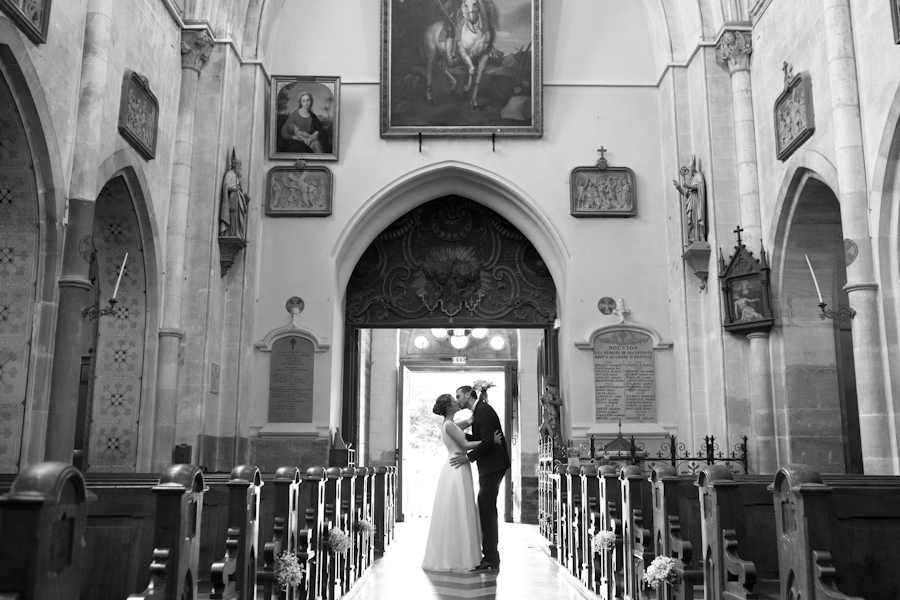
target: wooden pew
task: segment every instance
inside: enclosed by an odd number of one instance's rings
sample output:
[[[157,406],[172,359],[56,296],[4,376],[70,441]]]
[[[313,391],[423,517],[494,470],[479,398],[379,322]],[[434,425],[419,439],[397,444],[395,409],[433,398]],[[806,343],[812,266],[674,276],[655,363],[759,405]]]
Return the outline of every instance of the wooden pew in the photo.
[[[557,465],[549,479],[553,482],[554,498],[554,509],[555,521],[553,527],[557,549],[557,560],[563,568],[568,569],[571,554],[569,538],[570,534],[568,508],[568,500],[569,490],[567,473],[568,467],[564,465]]]
[[[699,493],[695,475],[678,475],[674,467],[666,464],[654,468],[651,474],[651,484],[653,488],[653,535],[656,545],[657,554],[674,558],[676,562],[675,568],[678,578],[675,593],[667,586],[660,586],[659,600],[690,599],[695,598],[695,588],[699,591],[703,589],[703,570],[694,559],[694,551],[699,552],[703,548],[702,539]]]
[[[359,467],[357,471],[357,489],[356,497],[359,510],[360,520],[374,524],[373,513],[374,488],[373,484],[374,476],[374,468],[368,467]],[[374,562],[374,535],[361,534],[357,560],[360,568],[359,576],[363,575]]]
[[[360,547],[361,537],[355,526],[359,519],[357,512],[358,508],[356,495],[357,475],[356,467],[349,467],[342,468],[341,496],[339,521],[341,530],[350,538],[350,549],[340,556],[341,566],[340,572],[341,576],[341,595],[346,594],[355,582],[358,576],[359,567],[357,563],[357,555]]]
[[[82,542],[86,526],[88,494],[83,476],[72,465],[56,462],[45,462],[26,467],[15,479],[7,493],[0,497],[0,530],[4,534],[0,538],[0,596],[16,600],[77,600],[80,596],[81,569],[84,555]]]
[[[788,465],[778,470],[773,483],[779,563],[781,575],[780,596],[816,600],[853,600],[857,597],[871,600],[900,597],[900,547],[896,541],[900,530],[900,477],[823,476],[806,465]]]
[[[340,514],[342,471],[341,467],[329,467],[325,471],[324,514],[326,535],[331,529],[341,529]],[[326,539],[323,545],[324,577],[323,584],[324,598],[335,600],[342,595],[341,585],[342,581],[343,553],[336,553],[330,547]]]
[[[284,551],[298,556],[301,531],[299,514],[300,472],[296,467],[281,467],[276,471],[274,479],[269,482],[274,491],[272,500],[269,504],[272,514],[272,521],[270,541],[265,543],[263,548],[264,562],[263,568],[257,571],[257,578],[263,585],[263,599],[268,600],[278,599],[285,600],[297,600],[305,596],[308,577],[300,588],[290,588],[286,591],[282,591],[276,580],[279,557]],[[310,553],[306,552],[300,563],[306,563],[307,572],[309,572]]]
[[[597,592],[603,600],[614,600],[621,595],[624,571],[623,566],[623,548],[624,544],[622,523],[621,492],[621,487],[616,467],[611,465],[600,465],[598,472],[600,529],[616,533],[617,538],[615,548],[610,552],[605,552],[600,554],[597,567],[599,572],[600,582]]]
[[[565,522],[567,545],[566,567],[571,575],[577,579],[581,580],[581,569],[583,562],[583,546],[581,521],[583,504],[582,497],[581,467],[575,466],[568,466],[565,473],[567,493],[566,500],[566,513],[567,517]]]
[[[597,467],[593,466],[583,466],[581,470],[581,491],[582,505],[579,528],[581,535],[580,544],[583,550],[580,568],[580,580],[585,587],[595,593],[599,593],[599,571],[596,567],[598,557],[593,549],[594,534],[600,531],[600,520],[599,507],[600,503]]]
[[[390,505],[389,494],[390,479],[388,473],[388,467],[383,466],[376,468],[374,484],[374,511],[375,519],[374,523],[376,530],[374,542],[374,550],[382,554],[390,543],[390,526],[388,513],[391,509]]]
[[[388,518],[389,536],[388,540],[391,544],[395,538],[395,529],[397,514],[397,498],[398,480],[397,482],[398,473],[397,466],[393,465],[388,467],[389,479],[388,493],[389,497]]]
[[[725,465],[712,465],[702,468],[697,481],[701,502],[704,576],[707,598],[779,598],[779,580],[773,497],[769,488],[769,476],[744,476],[736,477]]]
[[[230,479],[227,484],[229,493],[227,538],[225,544],[225,555],[221,560],[214,563],[211,568],[212,592],[209,597],[212,600],[256,600],[256,583],[259,501],[260,489],[263,485],[259,469],[251,465],[239,465],[232,470]]]
[[[652,490],[649,479],[641,472],[641,467],[634,465],[627,465],[619,473],[622,497],[622,525],[624,581],[623,600],[641,600],[642,579],[645,566],[655,555],[653,541],[649,530],[644,526],[645,516],[649,526],[652,518]]]
[[[143,592],[128,596],[129,600],[179,600],[186,597],[197,597],[197,576],[199,564],[199,548],[203,497],[205,486],[202,473],[193,465],[179,464],[168,467],[159,478],[159,483],[152,490],[156,497],[155,529],[153,544],[153,561],[149,566],[150,583]]]

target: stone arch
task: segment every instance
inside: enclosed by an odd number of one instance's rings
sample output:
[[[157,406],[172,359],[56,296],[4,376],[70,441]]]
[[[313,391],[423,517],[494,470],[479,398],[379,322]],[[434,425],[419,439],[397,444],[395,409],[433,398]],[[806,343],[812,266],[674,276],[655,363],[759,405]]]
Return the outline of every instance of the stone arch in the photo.
[[[887,397],[896,397],[894,390],[900,389],[900,337],[900,85],[898,85],[888,113],[875,163],[871,186],[870,206],[875,219],[872,230],[873,242],[884,313],[886,351],[889,368]]]
[[[372,241],[396,220],[421,204],[442,196],[457,195],[471,199],[489,208],[506,219],[531,241],[545,262],[559,291],[565,289],[566,266],[570,253],[560,233],[545,210],[533,199],[512,183],[476,166],[456,161],[444,161],[409,173],[390,183],[368,200],[349,220],[339,237],[331,253],[336,265],[337,278],[335,288],[339,298],[343,298],[352,272],[360,258]]]
[[[118,177],[122,178],[133,206],[141,238],[145,284],[146,334],[143,341],[143,363],[138,438],[140,446],[137,455],[137,469],[150,470],[149,444],[154,427],[157,375],[158,336],[152,333],[161,319],[163,270],[160,252],[162,243],[156,208],[143,168],[144,160],[131,148],[124,148],[113,153],[99,165],[97,181],[99,186],[96,192],[97,196],[109,182]]]
[[[14,441],[7,447],[14,448],[15,458],[6,465],[12,471],[39,460],[43,455],[51,362],[58,294],[57,284],[63,240],[63,216],[65,209],[65,192],[57,138],[44,90],[30,59],[20,34],[9,20],[0,20],[0,38],[7,41],[0,45],[0,76],[12,102],[10,108],[21,127],[21,145],[28,157],[29,180],[36,208],[34,223],[36,237],[33,252],[40,258],[34,266],[33,293],[29,299],[29,317],[26,324],[29,352],[21,367],[23,399],[28,397],[29,405],[18,405],[19,414],[15,415]]]
[[[796,167],[786,174],[772,228],[771,277],[772,305],[776,323],[772,331],[773,392],[780,463],[801,462],[813,464],[829,473],[862,467],[851,335],[852,320],[820,319],[816,284],[831,311],[847,305],[846,276],[840,204],[831,184],[836,178],[827,161],[817,160],[825,175],[807,166]],[[811,429],[810,409],[816,410],[815,430]],[[805,166],[813,163],[810,159],[821,155],[806,156]],[[810,266],[815,270],[816,282],[810,272]]]

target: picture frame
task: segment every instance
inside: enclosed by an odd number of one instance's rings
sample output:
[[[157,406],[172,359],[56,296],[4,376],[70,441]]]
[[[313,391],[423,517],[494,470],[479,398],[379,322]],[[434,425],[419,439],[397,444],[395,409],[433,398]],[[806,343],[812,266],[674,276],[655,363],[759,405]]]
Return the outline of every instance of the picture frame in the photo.
[[[889,0],[890,6],[893,38],[895,44],[900,44],[900,0]]]
[[[418,136],[462,137],[490,136],[542,137],[543,132],[542,87],[542,0],[382,0],[380,133],[383,138]],[[469,2],[475,3],[479,11],[464,11]],[[467,57],[471,60],[475,75],[470,78]]]
[[[776,101],[774,107],[774,117],[776,152],[778,160],[783,162],[815,132],[815,118],[813,104],[811,81],[808,72],[802,72],[792,77],[789,66],[785,65],[786,73],[785,88]]]
[[[52,0],[31,0],[27,2],[20,0],[0,0],[0,9],[11,18],[33,43],[38,44],[46,43]]]
[[[159,104],[151,89],[147,78],[130,70],[126,70],[123,81],[121,94],[118,127],[120,133],[146,160],[154,160],[158,134]]]
[[[272,76],[271,85],[268,135],[269,159],[332,161],[339,159],[340,92],[340,76]],[[305,98],[311,98],[311,104],[308,108],[301,105]]]
[[[266,188],[265,215],[272,217],[323,217],[332,215],[333,199],[333,179],[331,170],[324,166],[313,166],[305,165],[301,167],[293,166],[274,167],[268,172]]]
[[[626,167],[596,166],[592,167],[578,167],[572,170],[570,177],[570,209],[572,217],[632,217],[637,215],[637,200],[635,176],[632,170]]]

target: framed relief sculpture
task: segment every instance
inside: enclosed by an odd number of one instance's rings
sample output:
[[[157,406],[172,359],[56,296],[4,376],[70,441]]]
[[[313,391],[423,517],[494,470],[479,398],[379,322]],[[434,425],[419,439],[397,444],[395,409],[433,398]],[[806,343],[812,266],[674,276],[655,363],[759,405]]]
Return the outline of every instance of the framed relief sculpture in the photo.
[[[0,0],[0,10],[7,14],[35,45],[46,43],[51,5],[51,0]]]
[[[146,160],[154,160],[157,138],[159,109],[157,99],[150,89],[149,82],[146,77],[129,70],[125,74],[121,95],[118,128],[120,133]]]
[[[595,167],[578,167],[573,170],[570,177],[570,204],[572,217],[630,217],[636,215],[636,193],[634,173],[628,167],[610,167],[603,155],[607,149],[600,147],[601,156]]]
[[[328,216],[332,214],[332,172],[325,166],[307,166],[298,160],[298,164],[290,167],[275,167],[269,171],[267,179],[267,192],[265,210],[266,215],[273,217],[298,216]]]
[[[792,67],[786,61],[783,66],[785,89],[775,102],[774,113],[777,158],[783,162],[799,147],[812,136],[815,130],[815,121],[813,108],[811,80],[807,71],[794,76]]]
[[[760,248],[760,258],[756,259],[751,252],[747,250],[741,239],[742,228],[738,226],[735,230],[737,241],[734,254],[729,257],[729,261],[726,265],[720,251],[719,270],[719,278],[723,301],[723,328],[729,332],[743,334],[770,330],[774,322],[770,299],[769,272],[765,251]]]
[[[540,137],[542,133],[541,0],[382,0],[381,99],[381,136],[388,137],[424,135],[451,136],[499,135]]]
[[[340,77],[272,76],[269,119],[269,158],[276,159],[338,160],[340,91]]]

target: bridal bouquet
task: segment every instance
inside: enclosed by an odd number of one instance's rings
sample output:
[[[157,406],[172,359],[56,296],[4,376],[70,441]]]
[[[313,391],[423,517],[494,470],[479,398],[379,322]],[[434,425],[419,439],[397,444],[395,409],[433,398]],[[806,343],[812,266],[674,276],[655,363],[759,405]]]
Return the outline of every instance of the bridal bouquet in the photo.
[[[350,539],[348,535],[339,528],[332,528],[328,533],[327,538],[327,542],[331,552],[335,554],[340,554],[346,552],[350,547]]]
[[[305,572],[304,566],[300,564],[296,555],[289,551],[285,551],[277,556],[276,571],[276,580],[282,590],[286,591],[290,588],[301,586]]]
[[[495,383],[485,380],[476,380],[472,386],[473,389],[480,393],[490,388],[495,387]]]
[[[593,550],[597,553],[611,550],[614,546],[616,541],[616,533],[606,530],[595,533],[593,540]]]
[[[658,588],[661,583],[674,583],[675,577],[675,566],[676,562],[674,558],[663,556],[657,556],[647,568],[643,576],[644,582],[654,589]]]

